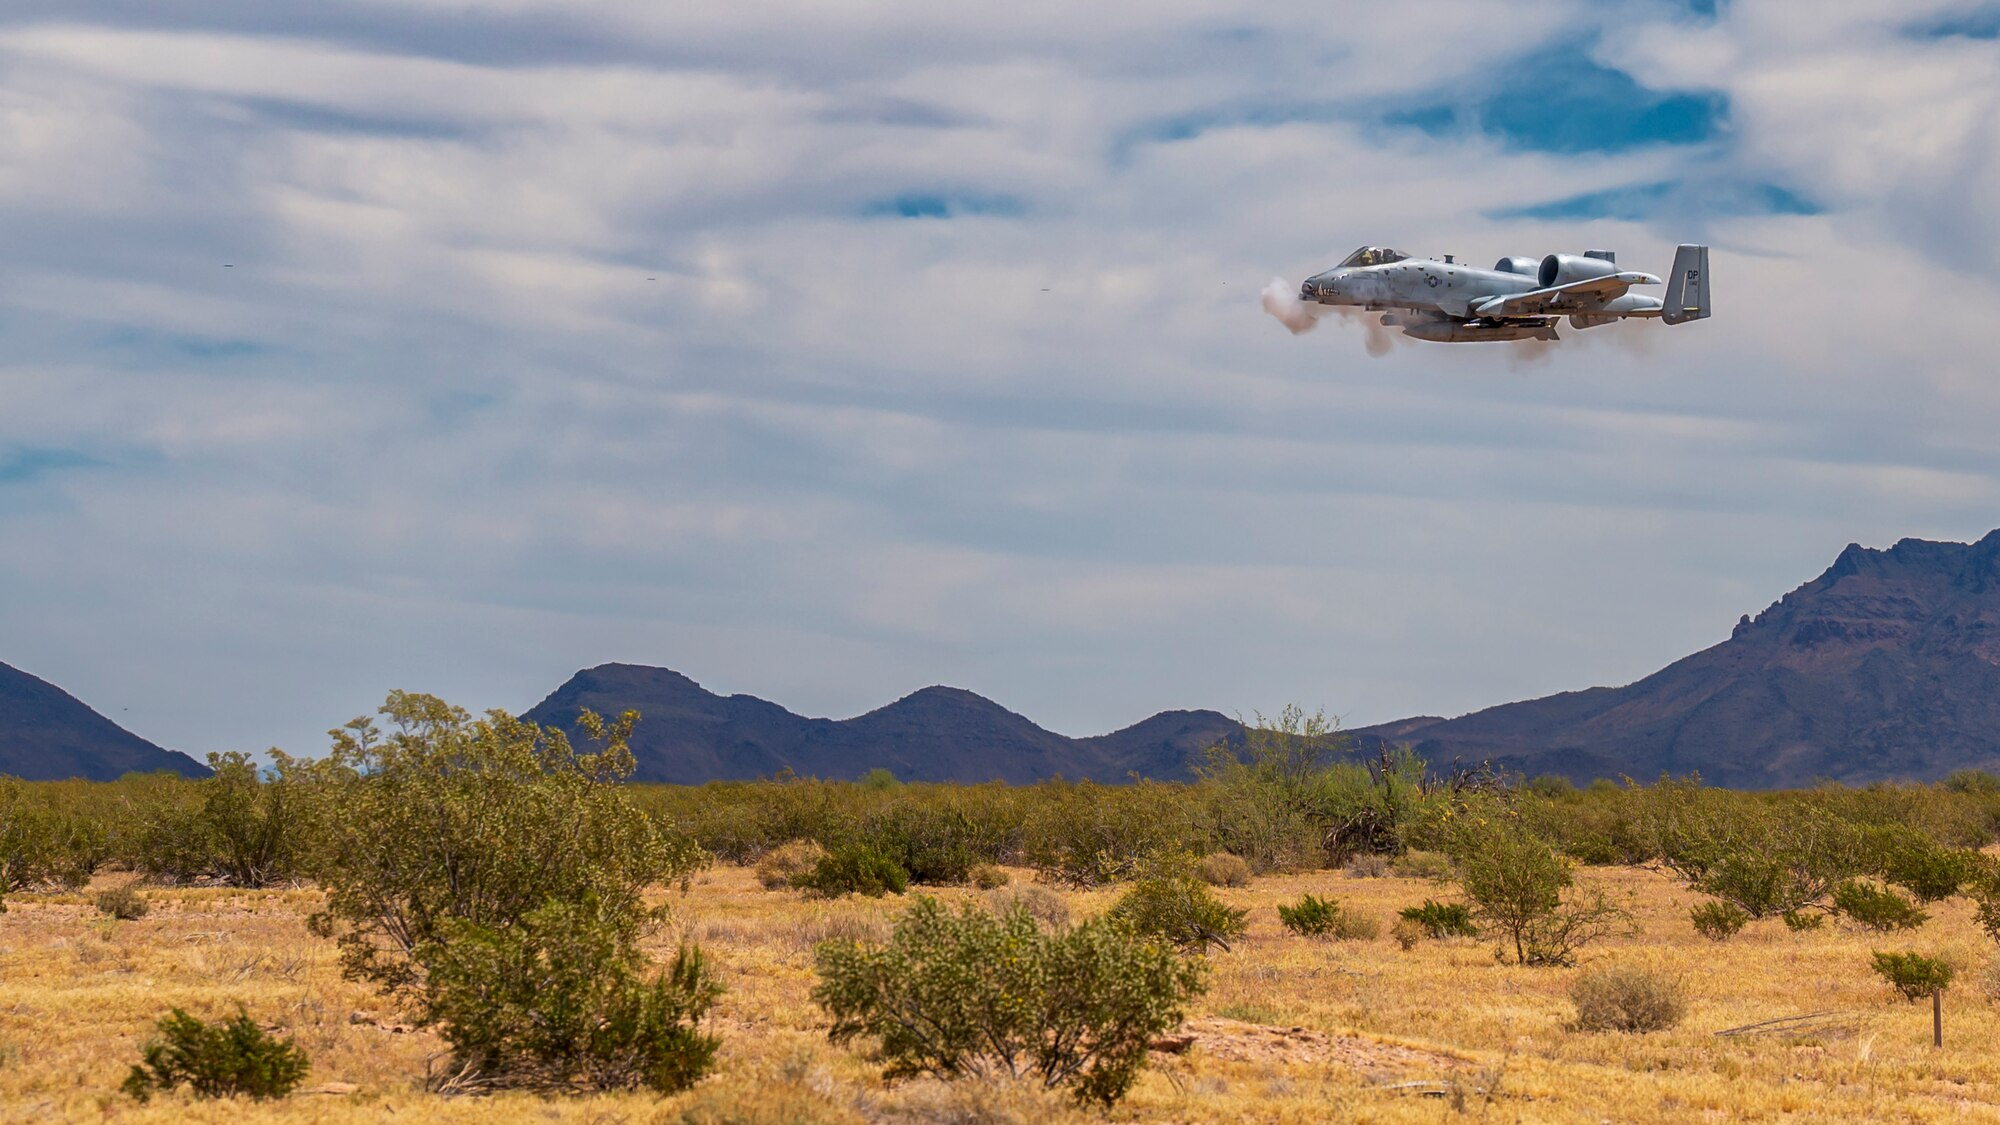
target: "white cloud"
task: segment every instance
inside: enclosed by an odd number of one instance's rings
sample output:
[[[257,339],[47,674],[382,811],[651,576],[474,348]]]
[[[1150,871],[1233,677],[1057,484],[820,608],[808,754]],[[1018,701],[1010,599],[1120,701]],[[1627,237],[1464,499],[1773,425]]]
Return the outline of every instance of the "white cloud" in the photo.
[[[641,659],[822,714],[854,714],[929,681],[959,682],[1071,734],[1107,730],[1169,705],[1272,710],[1292,699],[1370,721],[1636,677],[1700,645],[1826,563],[1844,542],[1986,531],[2000,471],[1990,440],[2000,396],[1983,367],[1996,179],[1991,46],[1903,37],[1908,6],[1846,3],[1792,28],[1781,4],[1736,0],[1711,27],[1644,5],[1460,3],[1434,17],[1185,3],[1070,6],[543,4],[374,4],[372,23],[284,25],[218,3],[182,28],[78,8],[58,23],[0,24],[0,231],[12,255],[0,289],[0,450],[79,449],[102,464],[0,485],[1,653],[172,746],[302,748],[392,686],[444,689],[472,705],[526,706],[581,663]],[[1294,340],[1256,308],[1273,270],[1297,275],[1366,240],[1480,258],[1609,244],[1634,266],[1661,271],[1686,228],[1485,217],[1551,199],[1690,176],[1780,184],[1828,206],[1824,215],[1711,217],[1719,316],[1692,328],[1594,329],[1530,364],[1495,350],[1409,344],[1373,361],[1340,325]],[[1547,39],[1599,27],[1594,55],[1658,86],[1726,93],[1730,128],[1699,146],[1560,155],[1379,127],[1379,111],[1499,73]],[[908,220],[866,213],[871,203],[932,196],[988,213]]]

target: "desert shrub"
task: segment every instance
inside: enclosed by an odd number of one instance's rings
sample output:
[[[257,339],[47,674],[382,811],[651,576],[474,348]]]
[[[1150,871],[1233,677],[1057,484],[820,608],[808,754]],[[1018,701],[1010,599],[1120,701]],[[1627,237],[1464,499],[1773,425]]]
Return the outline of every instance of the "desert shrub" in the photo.
[[[454,1047],[454,1071],[440,1085],[453,1090],[515,1087],[540,1090],[645,1088],[668,1093],[692,1086],[711,1067],[719,1042],[700,1027],[721,989],[698,949],[683,944],[670,968],[647,979],[647,960],[638,947],[638,916],[603,912],[595,902],[572,903],[550,900],[512,925],[503,927],[453,920],[419,954],[427,965],[428,1019]]]
[[[1987,999],[1991,1001],[2000,1002],[2000,957],[1993,957],[1987,962],[1980,985],[1980,989]]]
[[[310,765],[273,750],[274,765],[268,778],[248,755],[238,752],[207,755],[211,774],[176,789],[153,789],[150,801],[138,808],[131,836],[122,849],[127,864],[150,877],[171,882],[209,879],[235,886],[259,888],[290,880],[301,873],[311,834],[311,803],[307,797]]]
[[[819,979],[812,997],[834,1019],[830,1037],[837,1044],[865,1036],[878,1041],[890,1080],[925,1073],[943,1078],[1002,1075],[1037,1080],[1044,1088],[1069,1087],[1077,1100],[1111,1105],[1124,1095],[1143,1066],[1152,1037],[1180,1023],[1187,1002],[1201,991],[1202,967],[1106,918],[1054,932],[1043,931],[1024,909],[997,916],[969,904],[954,913],[932,898],[922,896],[899,921],[886,945],[828,942],[815,953]]]
[[[1380,929],[1376,921],[1342,904],[1338,900],[1322,899],[1307,893],[1295,906],[1280,905],[1277,909],[1282,924],[1288,929],[1303,936],[1322,937],[1337,940],[1369,940],[1379,935]]]
[[[1955,974],[1952,966],[1942,959],[1927,957],[1912,951],[1894,953],[1877,951],[1873,953],[1873,969],[1908,1000],[1914,1002],[1949,987]]]
[[[1879,931],[1918,928],[1929,918],[1928,913],[1894,891],[1857,880],[1850,880],[1839,885],[1833,892],[1833,904],[1836,909],[1863,926]]]
[[[816,841],[793,840],[771,850],[759,859],[756,866],[756,874],[760,884],[768,890],[790,887],[794,878],[811,869],[826,855],[826,849]]]
[[[1478,932],[1470,907],[1461,903],[1442,903],[1427,899],[1421,905],[1403,908],[1399,913],[1400,918],[1420,926],[1428,936],[1437,939],[1456,936],[1477,937]]]
[[[1430,935],[1424,925],[1408,917],[1399,917],[1391,926],[1391,936],[1403,950],[1407,951],[1412,949],[1420,942]]]
[[[1457,877],[1481,926],[1502,938],[1500,957],[1511,955],[1517,964],[1562,966],[1574,963],[1577,949],[1614,931],[1630,916],[1599,893],[1577,893],[1570,861],[1555,854],[1545,842],[1515,825],[1491,824],[1464,830],[1458,839]]]
[[[861,835],[869,844],[890,857],[906,871],[910,882],[935,885],[951,885],[967,883],[972,867],[999,858],[1004,845],[951,790],[941,788],[918,799],[899,799],[866,820]]]
[[[9,777],[0,777],[0,894],[45,886],[81,888],[105,856],[105,831],[102,823],[80,812],[49,783],[24,783]]]
[[[1570,995],[1577,1009],[1576,1028],[1586,1031],[1646,1032],[1670,1029],[1682,1022],[1687,1006],[1685,983],[1680,978],[1652,969],[1635,966],[1615,966],[1583,970],[1572,984]]]
[[[130,883],[102,890],[93,898],[96,909],[102,913],[121,920],[135,920],[145,916],[149,911],[149,905],[145,897]]]
[[[1788,929],[1794,932],[1806,932],[1823,928],[1828,916],[1825,912],[1786,911],[1780,917]]]
[[[1696,932],[1714,941],[1724,941],[1739,931],[1750,920],[1748,913],[1732,903],[1712,901],[1698,904],[1690,909],[1691,921]]]
[[[1390,873],[1398,877],[1440,880],[1449,878],[1452,870],[1449,856],[1440,852],[1412,850],[1392,858],[1390,862]]]
[[[176,1008],[157,1022],[157,1037],[143,1048],[141,1064],[133,1067],[120,1089],[137,1100],[146,1101],[154,1091],[168,1091],[186,1083],[196,1097],[211,1098],[240,1095],[260,1100],[285,1097],[303,1080],[309,1069],[308,1057],[291,1040],[275,1040],[241,1009],[235,1018],[207,1023]]]
[[[1388,857],[1373,853],[1357,854],[1349,859],[1344,868],[1344,872],[1348,878],[1385,878],[1390,872],[1390,861]]]
[[[1050,928],[1060,928],[1068,925],[1071,911],[1067,901],[1060,894],[1046,887],[1032,884],[993,892],[986,896],[987,903],[994,912],[1002,914],[1017,910],[1024,910],[1037,921]]]
[[[792,877],[792,885],[821,897],[831,898],[851,894],[879,897],[889,893],[902,894],[907,890],[909,875],[894,856],[872,843],[858,841],[838,846],[822,855],[814,865]]]
[[[1012,878],[1005,869],[992,864],[980,864],[971,869],[969,876],[970,881],[975,888],[983,890],[993,890],[1008,885]]]
[[[1022,860],[1048,882],[1085,889],[1131,878],[1150,857],[1187,850],[1195,844],[1195,821],[1189,789],[1151,781],[1121,787],[1063,782],[1038,787],[1037,798],[1024,817],[1021,833]]]
[[[1323,712],[1310,715],[1293,705],[1271,718],[1258,714],[1246,727],[1242,743],[1226,743],[1210,748],[1201,767],[1202,817],[1209,847],[1242,856],[1255,871],[1296,870],[1321,866],[1329,858],[1330,829],[1367,803],[1372,786],[1366,769],[1345,760],[1353,741]]]
[[[1108,916],[1138,935],[1160,939],[1183,952],[1205,952],[1213,945],[1228,950],[1230,941],[1245,931],[1247,910],[1231,908],[1216,898],[1195,872],[1193,863],[1185,854],[1156,860],[1111,909]]]
[[[1930,903],[1940,901],[1958,893],[1966,885],[1976,883],[1987,869],[1987,860],[1976,851],[1943,847],[1916,833],[1898,833],[1896,842],[1883,850],[1880,875],[1886,883],[1908,890],[1919,902]]]
[[[1212,886],[1241,887],[1249,885],[1252,875],[1250,865],[1240,857],[1228,852],[1217,852],[1202,857],[1199,863],[1198,870],[1203,881]]]
[[[335,734],[334,754],[317,770],[326,809],[312,867],[326,889],[327,911],[313,920],[316,931],[338,937],[343,971],[414,1005],[422,1022],[439,1027],[452,1051],[448,1086],[650,1086],[665,1091],[691,1080],[705,1063],[693,1028],[713,989],[697,955],[687,950],[672,969],[644,982],[637,939],[665,915],[641,901],[648,885],[686,880],[703,859],[694,847],[636,808],[619,784],[634,769],[628,741],[634,713],[609,726],[587,711],[579,722],[600,744],[594,751],[577,751],[562,732],[494,711],[479,721],[433,697],[397,692],[382,709],[395,728],[385,737],[369,719],[358,719]]]

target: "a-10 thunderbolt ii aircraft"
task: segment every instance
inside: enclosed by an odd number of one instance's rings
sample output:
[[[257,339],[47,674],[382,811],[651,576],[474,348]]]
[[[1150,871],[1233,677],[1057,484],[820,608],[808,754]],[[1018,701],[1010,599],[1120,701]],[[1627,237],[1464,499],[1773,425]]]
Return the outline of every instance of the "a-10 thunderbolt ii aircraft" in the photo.
[[[1657,318],[1671,325],[1710,316],[1708,246],[1680,245],[1663,299],[1627,291],[1633,286],[1662,284],[1658,276],[1619,269],[1612,251],[1590,250],[1579,256],[1554,253],[1543,258],[1505,257],[1490,270],[1471,268],[1452,259],[1418,259],[1384,247],[1359,248],[1336,267],[1305,280],[1298,298],[1307,305],[1342,306],[1385,312],[1381,322],[1417,339],[1444,342],[1557,340],[1556,320],[1566,314],[1572,327],[1584,329],[1627,318]]]

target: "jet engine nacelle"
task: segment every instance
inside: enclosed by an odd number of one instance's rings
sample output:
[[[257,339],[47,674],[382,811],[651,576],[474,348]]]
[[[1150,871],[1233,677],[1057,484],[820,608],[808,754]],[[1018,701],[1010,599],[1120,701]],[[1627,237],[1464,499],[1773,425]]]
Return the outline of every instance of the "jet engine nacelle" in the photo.
[[[1541,287],[1548,288],[1605,276],[1618,272],[1618,266],[1613,262],[1594,257],[1550,254],[1540,262],[1538,281]]]
[[[1540,268],[1540,259],[1526,256],[1510,256],[1499,259],[1494,268],[1495,272],[1510,273],[1530,277],[1538,277]]]

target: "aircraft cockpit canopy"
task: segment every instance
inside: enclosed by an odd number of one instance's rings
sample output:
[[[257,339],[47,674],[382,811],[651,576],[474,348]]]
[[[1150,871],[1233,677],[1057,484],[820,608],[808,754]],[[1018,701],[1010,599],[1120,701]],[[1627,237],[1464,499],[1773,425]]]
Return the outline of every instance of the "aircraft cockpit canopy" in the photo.
[[[1384,265],[1404,260],[1408,256],[1396,250],[1382,247],[1363,247],[1353,252],[1335,268],[1352,268]]]

